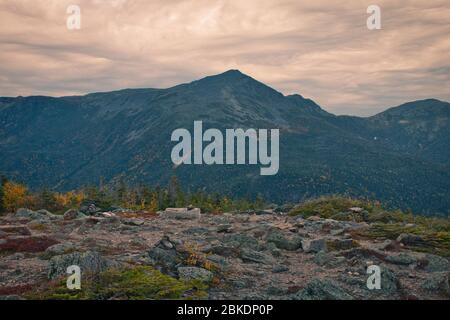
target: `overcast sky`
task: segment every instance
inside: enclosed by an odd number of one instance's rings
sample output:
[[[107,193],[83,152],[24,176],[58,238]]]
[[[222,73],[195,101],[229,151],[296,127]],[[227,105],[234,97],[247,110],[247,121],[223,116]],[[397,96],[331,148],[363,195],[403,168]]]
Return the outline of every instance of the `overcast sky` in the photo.
[[[230,0],[226,1],[200,0],[0,0],[0,96],[35,95],[68,95],[133,87],[149,87],[164,88],[235,68],[285,94],[298,93],[314,100],[328,111],[339,114],[369,115],[407,101],[432,97],[450,101],[450,0],[353,0],[349,1],[325,0]],[[381,7],[382,30],[369,31],[366,25],[367,8],[371,3]],[[81,30],[69,30],[66,26],[67,8],[72,3],[81,7]]]

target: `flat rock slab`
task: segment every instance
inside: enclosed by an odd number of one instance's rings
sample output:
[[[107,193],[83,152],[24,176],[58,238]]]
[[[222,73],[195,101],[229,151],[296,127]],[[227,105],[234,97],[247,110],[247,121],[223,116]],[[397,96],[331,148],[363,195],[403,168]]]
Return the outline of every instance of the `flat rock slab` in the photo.
[[[201,216],[201,212],[199,208],[190,209],[186,208],[167,208],[161,215],[161,217],[168,218],[168,219],[185,220],[190,220],[199,219]]]

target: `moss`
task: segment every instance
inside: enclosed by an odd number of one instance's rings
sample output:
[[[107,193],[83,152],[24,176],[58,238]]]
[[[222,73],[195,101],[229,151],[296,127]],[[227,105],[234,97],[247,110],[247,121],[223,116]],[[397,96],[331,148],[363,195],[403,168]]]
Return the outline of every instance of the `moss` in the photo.
[[[46,288],[29,293],[26,297],[31,299],[70,300],[96,300],[119,299],[141,300],[152,299],[196,299],[205,298],[207,294],[208,285],[197,280],[191,281],[182,281],[166,275],[151,267],[142,266],[120,270],[109,270],[100,274],[98,277],[82,281],[82,286],[81,290],[67,290],[65,281],[56,282],[50,285]]]
[[[307,201],[294,208],[289,214],[293,216],[301,215],[302,217],[306,218],[310,216],[317,215],[323,218],[330,218],[334,215],[344,212],[347,212],[349,208],[354,207],[360,207],[369,212],[373,212],[376,208],[380,209],[380,206],[376,203],[374,203],[364,200],[349,198],[338,196],[326,196],[315,199]]]

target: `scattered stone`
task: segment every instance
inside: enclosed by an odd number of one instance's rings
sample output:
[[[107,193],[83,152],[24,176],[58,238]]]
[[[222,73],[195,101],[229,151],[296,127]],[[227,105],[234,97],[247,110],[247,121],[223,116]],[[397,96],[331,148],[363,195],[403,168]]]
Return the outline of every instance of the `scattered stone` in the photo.
[[[431,275],[422,283],[421,288],[427,291],[438,294],[442,294],[446,296],[450,296],[449,277],[449,273],[447,272],[442,272],[440,273],[436,272]]]
[[[386,257],[386,261],[393,264],[402,265],[409,265],[413,264],[417,262],[417,259],[405,253],[401,253],[401,254],[393,256],[388,256]]]
[[[274,230],[267,235],[266,240],[269,243],[273,243],[278,249],[282,249],[290,251],[293,251],[297,250],[302,247],[302,238],[295,236],[291,238],[288,238],[283,235],[280,231],[276,230]]]
[[[39,219],[45,217],[45,216],[32,210],[24,208],[21,208],[17,210],[15,216],[18,218],[24,218],[33,220],[35,219]]]
[[[308,253],[312,252],[316,253],[322,251],[326,251],[327,249],[327,245],[325,239],[315,239],[313,240],[303,240],[302,243],[302,247],[305,252]]]
[[[218,224],[216,231],[219,233],[230,233],[232,230],[232,225],[230,224],[220,224],[219,226]]]
[[[86,216],[81,212],[77,210],[73,209],[69,209],[64,213],[63,218],[65,220],[71,220],[85,218]]]
[[[145,221],[144,219],[128,218],[123,218],[125,219],[121,219],[121,222],[126,225],[133,226],[140,226],[144,225]]]
[[[76,250],[76,248],[74,244],[69,242],[64,242],[66,243],[61,243],[48,247],[45,251],[46,256],[50,257],[67,254]]]
[[[180,267],[176,270],[178,270],[179,279],[187,281],[192,280],[199,280],[203,282],[211,282],[213,278],[213,273],[203,268],[195,267]]]
[[[192,208],[194,209],[186,208],[167,208],[162,214],[161,216],[165,218],[171,219],[182,220],[192,220],[199,219],[201,216],[201,212],[199,208]]]
[[[91,201],[86,201],[84,202],[83,202],[79,210],[80,211],[85,214],[88,215],[94,215],[94,214],[102,211],[102,209],[97,206],[95,202]]]
[[[402,243],[404,245],[409,245],[407,246],[416,245],[420,245],[424,243],[423,239],[419,236],[413,234],[409,234],[403,233],[399,235],[396,240],[398,243]]]
[[[428,272],[450,272],[450,264],[448,260],[446,258],[435,255],[429,254],[428,253],[425,257],[425,265],[424,269]]]
[[[266,264],[270,264],[274,261],[273,260],[269,255],[247,248],[243,248],[240,254],[240,258],[245,262],[255,263]]]
[[[338,285],[335,281],[329,280],[314,279],[308,284],[306,288],[297,293],[294,297],[297,300],[353,300],[353,297]]]
[[[272,272],[275,273],[280,273],[289,271],[289,268],[287,266],[281,265],[276,265],[272,268]]]

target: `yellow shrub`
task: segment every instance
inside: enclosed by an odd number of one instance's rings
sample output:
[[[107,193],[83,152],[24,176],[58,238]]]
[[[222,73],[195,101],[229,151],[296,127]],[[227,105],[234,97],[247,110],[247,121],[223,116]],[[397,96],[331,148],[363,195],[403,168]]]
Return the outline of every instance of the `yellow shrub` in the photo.
[[[3,204],[6,210],[6,211],[13,212],[19,208],[25,206],[27,202],[27,191],[28,191],[26,187],[20,184],[12,182],[6,182],[3,187]]]

